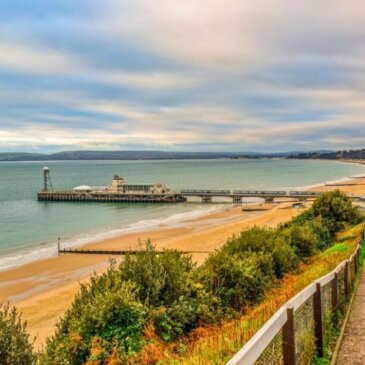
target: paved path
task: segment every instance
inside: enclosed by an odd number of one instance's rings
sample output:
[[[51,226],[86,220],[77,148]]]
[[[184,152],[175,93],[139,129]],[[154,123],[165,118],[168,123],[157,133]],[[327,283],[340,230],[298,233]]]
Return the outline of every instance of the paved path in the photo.
[[[361,279],[357,289],[347,325],[345,331],[342,343],[339,352],[336,365],[365,365],[365,268],[364,268],[361,275]]]

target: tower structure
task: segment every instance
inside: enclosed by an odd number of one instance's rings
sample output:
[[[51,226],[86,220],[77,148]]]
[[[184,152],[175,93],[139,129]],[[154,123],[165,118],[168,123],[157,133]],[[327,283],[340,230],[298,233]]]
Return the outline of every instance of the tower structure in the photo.
[[[43,170],[44,180],[44,184],[43,191],[46,192],[48,191],[49,173],[50,171],[48,167],[44,167]]]

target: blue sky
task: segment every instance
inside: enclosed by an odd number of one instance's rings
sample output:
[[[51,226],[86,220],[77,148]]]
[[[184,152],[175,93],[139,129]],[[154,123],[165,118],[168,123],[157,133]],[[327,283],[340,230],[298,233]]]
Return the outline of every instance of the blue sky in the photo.
[[[48,152],[77,149],[147,149],[205,151],[256,151],[269,152],[295,150],[357,148],[364,147],[365,133],[365,2],[358,0],[257,0],[253,1],[183,0],[119,0],[111,1],[21,0],[0,1],[0,151]]]

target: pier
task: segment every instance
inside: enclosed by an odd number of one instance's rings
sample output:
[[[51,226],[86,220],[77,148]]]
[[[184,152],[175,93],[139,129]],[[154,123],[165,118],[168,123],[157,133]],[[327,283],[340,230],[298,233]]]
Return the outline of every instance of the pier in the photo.
[[[232,190],[184,190],[166,193],[147,193],[131,192],[123,194],[105,191],[106,192],[88,191],[90,192],[74,191],[43,191],[38,193],[38,201],[45,201],[74,202],[96,202],[111,203],[115,202],[142,203],[175,203],[186,202],[191,197],[200,198],[202,203],[212,203],[214,198],[230,198],[234,204],[241,204],[244,198],[261,198],[268,202],[273,202],[279,198],[288,198],[298,200],[314,199],[320,196],[323,192],[295,191],[278,191]]]
[[[165,186],[163,182],[156,182],[153,184],[128,184],[122,177],[115,175],[110,186],[101,186],[94,187],[86,185],[78,186],[71,190],[54,190],[50,178],[49,170],[46,166],[43,170],[44,186],[42,191],[38,192],[37,196],[39,201],[68,202],[75,202],[128,203],[178,203],[187,202],[190,197],[199,198],[202,203],[213,203],[213,199],[222,198],[227,198],[234,204],[242,204],[244,198],[262,198],[266,202],[273,202],[277,199],[293,199],[297,201],[304,201],[308,199],[315,199],[322,195],[324,192],[289,190],[227,190],[205,189],[183,189],[179,191],[174,191]],[[360,196],[348,195],[352,200],[365,200],[365,197]]]
[[[314,199],[320,196],[323,192],[297,191],[283,191],[261,190],[181,190],[180,193],[184,198],[191,197],[197,197],[201,198],[203,203],[211,203],[213,198],[223,197],[230,198],[234,204],[239,204],[243,202],[243,198],[263,198],[267,202],[273,202],[277,198],[293,198],[297,200],[304,200],[312,198]]]

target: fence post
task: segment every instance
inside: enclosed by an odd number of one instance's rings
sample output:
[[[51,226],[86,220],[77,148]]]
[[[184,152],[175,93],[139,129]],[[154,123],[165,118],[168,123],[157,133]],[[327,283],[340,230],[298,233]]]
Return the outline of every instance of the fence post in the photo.
[[[346,301],[348,300],[350,291],[349,288],[349,266],[348,261],[346,261],[344,271],[344,289],[345,293]]]
[[[337,327],[338,323],[338,307],[339,303],[338,284],[338,274],[339,273],[335,272],[334,277],[331,284],[331,294],[332,306],[333,322],[335,327]]]
[[[316,283],[316,292],[315,292],[313,297],[314,311],[314,324],[315,328],[314,329],[316,341],[317,355],[320,357],[324,356],[323,355],[323,343],[322,322],[322,315],[321,294],[321,285],[320,283]]]
[[[295,365],[296,363],[295,335],[294,322],[294,307],[287,307],[287,321],[283,327],[282,332],[282,337],[283,359],[283,365]]]
[[[359,255],[358,257],[359,251],[359,250],[357,247],[356,253],[354,257],[355,265],[355,275],[357,274],[358,270],[358,261]]]

